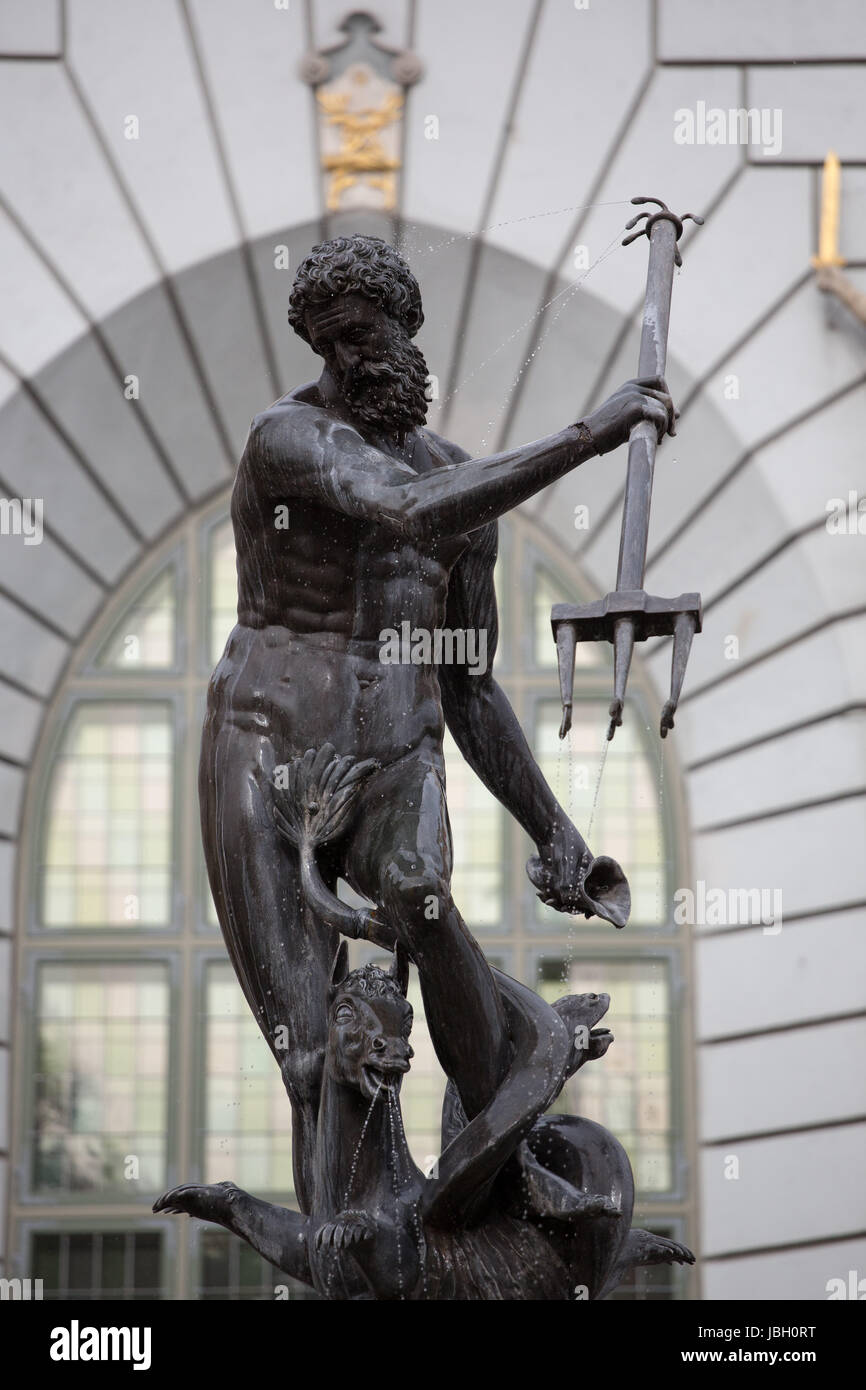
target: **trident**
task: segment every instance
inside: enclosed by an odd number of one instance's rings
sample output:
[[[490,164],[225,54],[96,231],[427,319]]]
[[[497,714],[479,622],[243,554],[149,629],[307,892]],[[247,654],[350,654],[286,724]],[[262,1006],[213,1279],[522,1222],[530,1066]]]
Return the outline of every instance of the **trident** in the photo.
[[[563,739],[571,728],[576,641],[610,641],[614,649],[614,697],[609,708],[608,741],[621,724],[627,681],[635,641],[643,641],[652,636],[674,636],[670,695],[661,714],[660,735],[663,739],[672,728],[694,633],[702,631],[701,595],[691,591],[671,600],[647,594],[643,591],[654,464],[657,444],[656,425],[642,420],[630,432],[616,590],[602,599],[583,605],[555,604],[550,617],[556,643],[563,714],[559,736]],[[644,218],[646,224],[623,239],[624,247],[646,233],[650,243],[638,377],[664,376],[674,266],[682,265],[678,244],[686,218],[701,225],[703,218],[688,213],[680,218],[657,199],[634,197],[632,204],[655,204],[660,211],[639,213],[625,226],[628,232]]]

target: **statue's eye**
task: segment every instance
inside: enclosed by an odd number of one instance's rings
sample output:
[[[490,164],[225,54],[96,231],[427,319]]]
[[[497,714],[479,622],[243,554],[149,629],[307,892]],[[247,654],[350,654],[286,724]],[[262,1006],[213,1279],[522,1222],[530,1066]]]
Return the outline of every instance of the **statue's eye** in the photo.
[[[338,1023],[347,1023],[353,1021],[354,1013],[350,1005],[346,1004],[341,1004],[336,1011],[334,1020]]]

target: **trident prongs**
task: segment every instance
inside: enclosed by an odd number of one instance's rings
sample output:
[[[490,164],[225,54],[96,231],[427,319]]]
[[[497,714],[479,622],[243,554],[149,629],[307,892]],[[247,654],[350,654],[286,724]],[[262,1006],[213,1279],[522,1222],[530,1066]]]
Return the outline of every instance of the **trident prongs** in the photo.
[[[670,221],[676,229],[676,241],[678,242],[683,232],[683,223],[689,219],[699,225],[703,225],[704,220],[701,216],[689,213],[679,216],[668,209],[666,204],[655,198],[636,197],[631,199],[632,204],[655,204],[659,210],[653,214],[646,210],[639,213],[626,224],[625,230],[632,233],[623,239],[622,245],[627,246],[645,234],[650,240],[653,226],[661,220]],[[674,262],[677,267],[683,265],[678,246],[674,248]],[[642,219],[646,219],[645,225],[636,231],[631,231]]]
[[[677,709],[692,641],[695,632],[699,630],[699,615],[691,611],[682,611],[677,614],[674,625],[671,676],[671,690],[670,697],[663,707],[660,724],[660,735],[662,739],[666,738],[668,732],[674,728],[674,715]]]
[[[614,697],[609,706],[610,722],[607,735],[608,741],[612,740],[616,729],[621,726],[628,677],[635,640],[635,622],[631,616],[618,617],[614,622],[612,642],[614,650]]]

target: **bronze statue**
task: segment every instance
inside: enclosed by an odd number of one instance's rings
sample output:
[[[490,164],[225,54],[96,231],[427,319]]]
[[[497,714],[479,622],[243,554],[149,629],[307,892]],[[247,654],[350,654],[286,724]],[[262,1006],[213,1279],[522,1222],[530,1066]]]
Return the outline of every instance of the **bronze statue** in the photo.
[[[605,1296],[634,1264],[694,1261],[690,1250],[677,1243],[630,1226],[635,1191],[629,1159],[613,1135],[589,1119],[546,1113],[568,1078],[589,1060],[602,1057],[613,1040],[609,1030],[596,1026],[610,1005],[607,995],[567,996],[549,1007],[531,990],[497,971],[492,972],[504,1012],[511,1051],[508,1069],[479,1115],[469,1122],[453,1081],[443,1106],[442,1155],[430,1179],[417,1168],[406,1144],[399,1099],[402,1076],[410,1069],[412,1010],[406,1000],[409,957],[398,939],[390,974],[371,964],[349,973],[345,940],[337,951],[327,991],[327,1038],[312,1166],[306,1175],[311,1210],[305,1215],[254,1198],[232,1183],[178,1186],[157,1201],[156,1211],[185,1212],[232,1230],[278,1267],[330,1299],[425,1300],[592,1300]],[[293,764],[289,796],[276,795],[276,819],[305,862],[304,887],[322,910],[351,927],[351,910],[330,895],[318,871],[316,851],[355,813],[363,783],[374,770],[326,747],[324,755],[309,756]],[[454,1014],[464,1006],[459,980],[453,983]]]
[[[526,988],[493,973],[450,896],[452,855],[442,745],[446,724],[469,765],[530,834],[538,849],[526,867],[541,897],[560,911],[601,915],[621,928],[631,907],[627,882],[615,860],[594,857],[543,779],[513,712],[491,673],[498,629],[493,581],[498,517],[592,456],[618,448],[637,422],[650,421],[659,440],[674,428],[675,410],[662,377],[630,381],[586,419],[520,448],[479,460],[425,428],[427,368],[412,340],[424,320],[418,283],[396,250],[373,236],[353,236],[317,245],[299,268],[290,301],[289,322],[325,362],[319,381],[290,392],[254,419],[231,498],[238,564],[238,620],[211,681],[200,763],[201,828],[211,887],[228,950],[245,996],[279,1064],[292,1105],[296,1191],[302,1214],[284,1213],[243,1194],[244,1222],[231,1227],[283,1267],[296,1273],[303,1244],[306,1276],[328,1297],[396,1297],[393,1239],[361,1234],[379,1209],[349,1223],[338,1200],[345,1157],[330,1129],[341,1046],[329,986],[340,934],[366,937],[416,964],[433,1045],[451,1085],[445,1150],[432,1188],[415,1169],[406,1181],[425,1248],[432,1230],[454,1230],[453,1265],[437,1271],[421,1257],[403,1270],[402,1296],[424,1297],[423,1287],[465,1289],[429,1297],[515,1297],[514,1291],[481,1292],[480,1273],[457,1277],[464,1236],[513,1208],[516,1164],[540,1192],[557,1179],[572,1187],[570,1222],[589,1220],[574,1177],[587,1155],[563,1174],[534,1156],[531,1135],[568,1073],[571,1045],[560,1018]],[[431,660],[384,660],[382,634],[406,623],[413,632],[485,632],[488,661],[484,672]],[[619,1212],[595,1212],[622,1233],[581,1284],[602,1293],[625,1249],[631,1198],[623,1197]],[[220,1221],[239,1199],[184,1187],[156,1204]],[[340,1105],[383,1105],[397,1093],[374,1068],[340,1084],[355,1096]],[[542,1038],[547,1078],[531,1105],[527,1100],[527,1029]],[[308,1234],[337,1221],[341,1259],[325,1272]],[[562,1297],[577,1265],[564,1258],[564,1273],[525,1297]],[[338,876],[375,906],[368,912],[350,909],[334,895]],[[388,1165],[368,1130],[356,1163]],[[399,1055],[393,1019],[379,1019],[386,1056]],[[621,1150],[611,1161],[629,1192],[628,1162]],[[276,1229],[293,1232],[289,1265]],[[517,1224],[537,1233],[548,1212]],[[551,1061],[560,1031],[564,1052],[557,1067]]]

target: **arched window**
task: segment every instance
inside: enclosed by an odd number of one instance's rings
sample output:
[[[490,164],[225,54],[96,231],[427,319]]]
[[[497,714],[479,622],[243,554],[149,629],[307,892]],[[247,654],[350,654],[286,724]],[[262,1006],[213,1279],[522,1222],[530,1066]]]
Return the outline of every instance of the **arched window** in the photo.
[[[29,1001],[22,1022],[30,1083],[17,1108],[14,1144],[20,1181],[12,1205],[15,1240],[29,1274],[44,1279],[45,1297],[271,1297],[278,1283],[294,1298],[308,1295],[223,1231],[150,1216],[152,1198],[173,1181],[233,1179],[258,1194],[291,1203],[290,1116],[279,1073],[245,1003],[224,952],[206,882],[199,839],[196,768],[207,681],[235,618],[235,563],[225,496],[187,520],[114,597],[68,673],[42,741],[27,815],[28,915],[20,935],[19,975]],[[627,931],[554,913],[538,902],[523,868],[534,846],[462,762],[451,739],[446,745],[449,806],[455,846],[454,898],[492,962],[553,998],[572,990],[608,990],[616,1043],[602,1063],[582,1069],[558,1104],[606,1123],[625,1143],[635,1168],[642,1224],[688,1239],[692,1195],[687,1189],[682,1007],[686,955],[670,913],[673,882],[681,881],[678,780],[670,768],[662,797],[659,739],[648,730],[639,662],[632,676],[630,708],[598,778],[612,673],[607,647],[579,648],[573,729],[568,746],[560,744],[555,655],[548,622],[551,602],[583,599],[578,577],[531,521],[514,515],[503,522],[497,575],[501,636],[495,670],[556,793],[596,849],[616,856],[630,873],[635,909]],[[426,1029],[415,979],[415,1060],[403,1092],[408,1141],[424,1167],[436,1156],[443,1082]],[[683,1286],[667,1268],[642,1276],[620,1296],[671,1297]]]

